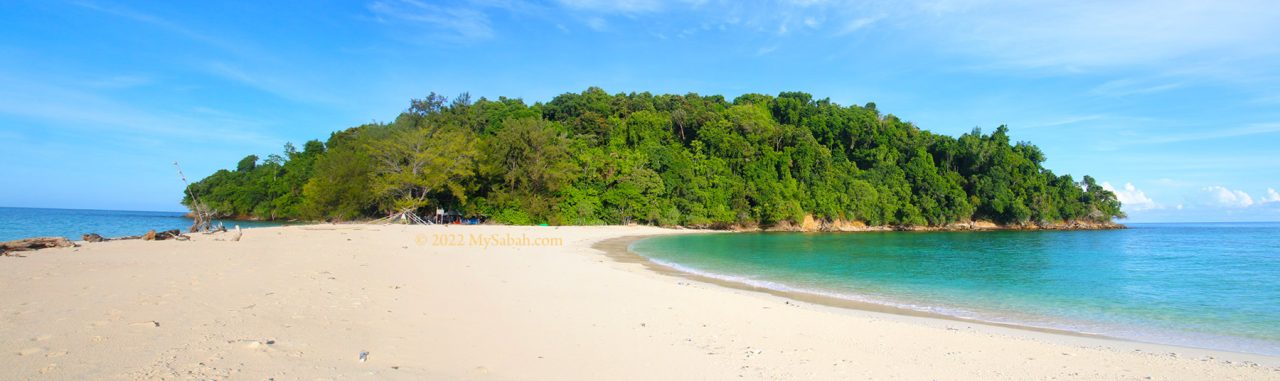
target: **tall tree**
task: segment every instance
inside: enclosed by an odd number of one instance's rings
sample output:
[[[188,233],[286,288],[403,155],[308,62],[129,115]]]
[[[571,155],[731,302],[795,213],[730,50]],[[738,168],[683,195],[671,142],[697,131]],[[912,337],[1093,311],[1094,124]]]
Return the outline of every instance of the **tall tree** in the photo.
[[[474,174],[474,162],[478,154],[473,133],[460,126],[438,123],[425,118],[411,127],[389,126],[391,130],[386,138],[368,141],[365,148],[373,162],[372,190],[376,198],[383,201],[383,211],[392,212],[414,211],[432,204],[440,205],[440,196],[450,196],[462,201],[466,200],[465,181]]]

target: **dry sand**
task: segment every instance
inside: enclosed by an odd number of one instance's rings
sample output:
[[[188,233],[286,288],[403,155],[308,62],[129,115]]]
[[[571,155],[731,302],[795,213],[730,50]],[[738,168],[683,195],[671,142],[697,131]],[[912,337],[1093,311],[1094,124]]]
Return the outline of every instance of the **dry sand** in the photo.
[[[246,230],[240,242],[227,241],[228,235],[198,235],[192,242],[119,241],[26,253],[27,258],[0,258],[0,379],[489,379],[548,380],[789,379],[1018,380],[1041,379],[1280,379],[1276,358],[1043,333],[949,320],[832,307],[698,281],[652,271],[643,264],[615,260],[591,246],[602,240],[630,235],[671,234],[683,231],[638,227],[562,227],[317,225]],[[475,245],[473,235],[560,239],[549,246]]]

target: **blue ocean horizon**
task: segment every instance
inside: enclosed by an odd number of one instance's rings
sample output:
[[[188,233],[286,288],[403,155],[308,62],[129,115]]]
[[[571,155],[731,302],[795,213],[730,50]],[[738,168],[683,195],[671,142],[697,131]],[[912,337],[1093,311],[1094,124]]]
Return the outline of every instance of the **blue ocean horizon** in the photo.
[[[1162,344],[1280,356],[1280,222],[1243,223],[1136,223],[1123,230],[1091,231],[816,233],[736,233],[663,236],[636,241],[630,249],[654,262],[686,272],[785,292],[807,293],[981,321],[1067,331]]]
[[[127,236],[141,235],[152,229],[159,231],[175,229],[185,231],[192,225],[192,219],[186,217],[184,212],[133,211],[10,207],[0,207],[0,241],[5,241],[36,237],[63,237],[73,240],[80,240],[83,234],[95,233],[109,238]],[[258,221],[220,220],[227,226],[239,225],[244,228],[282,225],[282,222]]]

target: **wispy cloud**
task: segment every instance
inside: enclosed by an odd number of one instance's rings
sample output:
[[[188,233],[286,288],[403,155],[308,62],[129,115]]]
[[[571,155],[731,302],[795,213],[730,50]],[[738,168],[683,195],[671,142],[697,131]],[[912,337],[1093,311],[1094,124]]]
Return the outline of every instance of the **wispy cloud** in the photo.
[[[151,77],[142,75],[113,75],[94,79],[86,81],[84,84],[90,87],[104,89],[118,89],[133,88],[148,85],[154,82]]]
[[[83,8],[109,15],[115,16],[150,25],[169,32],[230,52],[244,54],[243,45],[217,38],[213,34],[201,32],[184,26],[180,23],[159,15],[139,11],[127,7],[103,2],[91,1],[77,1],[72,3]]]
[[[87,9],[150,26],[212,48],[212,54],[218,58],[203,58],[192,64],[193,69],[244,85],[289,101],[335,104],[336,100],[304,79],[301,71],[293,68],[281,71],[282,63],[267,49],[256,49],[252,44],[215,37],[216,33],[198,31],[168,17],[103,2],[80,1],[73,4]],[[105,89],[131,87],[152,84],[152,78],[144,75],[129,75],[96,79],[86,82],[91,86]]]
[[[456,5],[448,6],[429,3],[416,0],[386,0],[371,2],[367,7],[380,22],[412,27],[413,33],[421,34],[425,38],[455,42],[481,40],[494,37],[495,33],[491,25],[489,17],[481,8],[465,5]]]
[[[27,80],[0,74],[0,114],[36,122],[44,128],[55,128],[71,134],[86,136],[98,136],[107,139],[131,139],[135,141],[214,141],[256,145],[262,142],[280,140],[259,134],[262,126],[258,123],[232,117],[214,117],[192,118],[181,112],[160,112],[143,109],[86,91],[69,86]]]
[[[951,42],[963,42],[964,49],[1014,66],[1086,69],[1122,66],[1158,66],[1170,60],[1207,59],[1227,53],[1234,55],[1277,54],[1268,37],[1280,33],[1280,9],[1263,0],[1212,2],[1189,0],[1139,0],[1122,2],[1104,1],[1043,1],[1011,4],[981,1],[952,1],[946,6],[938,6],[938,2],[923,2],[916,5],[932,17],[921,24],[932,26],[928,32]]]
[[[1086,122],[1101,120],[1107,118],[1107,115],[1093,114],[1091,115],[1084,115],[1068,116],[1039,123],[1028,125],[1025,128],[1044,128],[1064,126],[1073,125]]]
[[[342,103],[339,99],[329,96],[327,92],[317,91],[310,85],[302,84],[303,81],[294,76],[286,75],[273,75],[274,70],[270,68],[264,69],[268,74],[251,72],[238,65],[222,61],[212,61],[205,64],[201,69],[212,75],[291,101],[334,105]]]
[[[596,31],[604,31],[608,29],[608,22],[604,18],[600,17],[590,17],[584,22],[588,27]]]
[[[1111,97],[1118,97],[1159,93],[1183,87],[1183,83],[1155,82],[1128,78],[1108,81],[1094,88],[1090,91],[1092,94]]]
[[[883,14],[872,16],[855,18],[847,22],[839,29],[835,31],[834,35],[839,36],[848,35],[867,28],[878,21],[886,17],[887,16]]]
[[[1218,129],[1208,128],[1202,132],[1174,134],[1154,137],[1145,142],[1160,144],[1230,138],[1266,134],[1280,133],[1280,123],[1259,123],[1239,127]]]
[[[583,10],[606,13],[643,13],[659,11],[665,9],[665,2],[660,0],[559,0],[559,3],[569,8]]]

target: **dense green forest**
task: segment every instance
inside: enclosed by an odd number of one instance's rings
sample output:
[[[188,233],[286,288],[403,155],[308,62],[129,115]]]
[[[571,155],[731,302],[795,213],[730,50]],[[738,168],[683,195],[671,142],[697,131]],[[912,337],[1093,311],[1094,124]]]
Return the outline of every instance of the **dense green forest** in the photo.
[[[1034,144],[1011,142],[1004,125],[985,135],[978,128],[957,138],[929,133],[890,114],[881,114],[874,104],[843,106],[796,91],[776,95],[747,94],[728,102],[723,96],[628,94],[611,95],[595,87],[581,93],[561,95],[546,103],[525,104],[521,99],[473,100],[466,94],[450,100],[435,94],[416,100],[392,122],[362,125],[333,133],[326,142],[308,141],[300,151],[290,143],[281,155],[244,157],[233,170],[222,170],[189,186],[183,204],[192,207],[191,193],[217,215],[260,219],[347,220],[385,216],[400,211],[445,208],[503,223],[573,225],[634,223],[707,227],[744,227],[799,223],[807,214],[824,221],[858,221],[869,225],[940,226],[955,222],[988,220],[1005,225],[1046,225],[1070,221],[1105,222],[1124,217],[1116,197],[1085,175],[1080,182],[1042,167],[1045,156]]]

